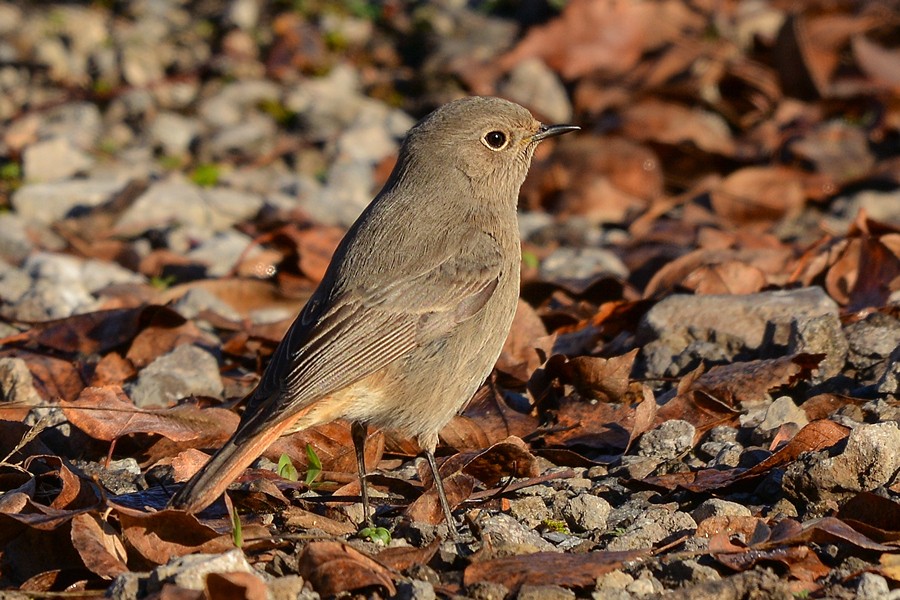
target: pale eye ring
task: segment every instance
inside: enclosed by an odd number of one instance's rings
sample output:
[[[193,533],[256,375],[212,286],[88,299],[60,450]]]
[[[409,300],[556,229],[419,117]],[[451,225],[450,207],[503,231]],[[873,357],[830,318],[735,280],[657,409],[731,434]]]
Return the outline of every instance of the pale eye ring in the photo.
[[[492,130],[483,136],[482,141],[487,147],[493,150],[501,150],[507,145],[508,139],[504,132],[496,130]]]

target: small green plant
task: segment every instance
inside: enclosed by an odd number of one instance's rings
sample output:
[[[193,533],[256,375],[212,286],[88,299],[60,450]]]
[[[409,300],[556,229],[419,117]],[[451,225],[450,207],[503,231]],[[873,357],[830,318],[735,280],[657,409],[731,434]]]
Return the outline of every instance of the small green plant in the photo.
[[[367,527],[359,531],[358,536],[362,539],[374,542],[379,542],[386,546],[391,542],[391,534],[386,528],[380,527]]]
[[[0,166],[0,180],[9,183],[20,183],[22,176],[22,170],[20,164],[16,162],[9,162]]]
[[[292,481],[298,481],[298,471],[287,454],[282,454],[279,458],[277,468],[277,472],[280,477]]]
[[[261,111],[267,114],[275,120],[278,124],[283,126],[288,124],[296,118],[297,114],[293,111],[289,110],[284,104],[277,100],[273,99],[264,99],[258,104]]]
[[[538,268],[540,265],[540,261],[536,254],[526,250],[522,250],[522,262],[526,267],[531,268]]]
[[[162,168],[168,170],[177,170],[182,167],[184,162],[182,158],[177,156],[167,155],[159,158],[159,163]]]
[[[314,482],[320,475],[322,471],[322,464],[319,458],[310,444],[306,444],[306,451],[308,462],[308,467],[305,478],[305,482],[308,486],[313,487]]]
[[[176,283],[177,278],[173,275],[169,275],[165,276],[152,276],[149,283],[152,287],[158,290],[163,291],[169,288]]]
[[[566,534],[570,533],[566,523],[564,521],[549,519],[545,519],[541,521],[541,526],[547,530]]]
[[[242,531],[242,527],[239,515],[236,508],[233,508],[231,516],[232,526],[232,538],[236,547],[241,548],[243,543]]]
[[[190,176],[191,180],[196,184],[202,187],[212,187],[218,184],[221,176],[221,170],[219,166],[214,164],[199,164],[192,172]]]

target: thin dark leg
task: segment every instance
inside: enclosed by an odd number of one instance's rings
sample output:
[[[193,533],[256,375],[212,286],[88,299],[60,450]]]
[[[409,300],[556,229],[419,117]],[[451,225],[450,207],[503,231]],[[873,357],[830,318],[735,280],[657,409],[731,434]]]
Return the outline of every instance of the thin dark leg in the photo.
[[[451,536],[456,537],[456,527],[444,489],[442,481],[433,452],[429,450],[425,450],[425,454],[433,475],[434,482],[447,523]]]
[[[351,425],[351,434],[355,449],[356,454],[360,487],[365,521],[367,525],[372,526],[371,514],[369,504],[369,500],[366,483],[365,447],[365,443],[367,435],[367,425],[354,421]]]

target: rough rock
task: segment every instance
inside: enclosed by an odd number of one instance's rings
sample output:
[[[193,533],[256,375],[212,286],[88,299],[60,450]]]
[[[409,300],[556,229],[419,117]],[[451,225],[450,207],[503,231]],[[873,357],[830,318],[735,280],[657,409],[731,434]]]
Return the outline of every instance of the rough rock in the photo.
[[[871,491],[895,480],[900,469],[900,455],[895,451],[900,445],[900,428],[895,421],[875,424],[861,425],[852,430],[842,451],[835,456],[829,456],[827,451],[806,453],[797,461],[787,467],[782,484],[787,497],[806,509],[808,516],[816,516],[837,505],[843,499],[861,491]]]
[[[737,503],[715,498],[711,498],[703,502],[690,513],[697,525],[710,517],[723,516],[751,516],[751,511],[743,505]]]
[[[638,442],[637,451],[639,455],[663,459],[675,459],[680,457],[692,448],[696,430],[692,424],[686,421],[676,419],[667,421],[644,434]]]
[[[127,184],[126,180],[115,178],[72,180],[48,183],[27,183],[13,193],[11,201],[16,212],[21,218],[46,224],[50,224],[71,215],[77,210],[94,207],[107,202]]]
[[[180,399],[193,395],[221,397],[224,387],[219,372],[218,362],[210,353],[196,346],[190,345],[181,345],[170,352],[161,356],[141,370],[135,383],[126,388],[134,402],[138,407],[167,406]]]
[[[36,405],[42,403],[42,398],[35,387],[33,377],[25,361],[20,358],[5,357],[0,359],[0,402],[13,402],[25,405]]]
[[[601,531],[606,529],[607,519],[611,510],[610,504],[604,499],[588,493],[581,493],[570,500],[562,509],[562,513],[567,522],[574,531],[584,532],[589,531]]]
[[[644,375],[650,377],[673,376],[692,368],[702,359],[714,361],[726,361],[740,354],[746,358],[757,358],[764,352],[784,354],[790,341],[792,329],[803,329],[807,321],[825,315],[839,316],[837,304],[818,286],[800,289],[757,293],[742,296],[726,295],[674,295],[664,299],[650,309],[640,323],[637,344],[643,343]]]
[[[236,549],[222,554],[194,554],[177,558],[164,565],[158,567],[151,572],[147,585],[147,592],[159,591],[164,583],[172,583],[182,588],[193,590],[204,590],[206,586],[206,576],[212,573],[247,573],[257,575],[257,573],[249,563],[240,549]]]
[[[92,157],[78,148],[68,139],[61,137],[57,137],[29,145],[25,150],[23,156],[23,170],[26,180],[34,182],[47,182],[64,180],[78,173],[86,171],[93,165],[94,161]]]

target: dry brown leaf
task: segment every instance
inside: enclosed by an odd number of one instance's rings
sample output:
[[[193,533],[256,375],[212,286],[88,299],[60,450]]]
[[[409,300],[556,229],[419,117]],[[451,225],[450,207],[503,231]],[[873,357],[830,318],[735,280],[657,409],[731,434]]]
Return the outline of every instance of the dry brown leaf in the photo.
[[[648,99],[628,107],[623,111],[624,131],[631,138],[646,141],[652,141],[664,144],[677,145],[690,142],[702,151],[725,156],[733,155],[736,149],[733,137],[725,120],[718,114],[694,108],[689,108],[676,104],[653,99]]]
[[[137,433],[157,434],[174,441],[181,442],[212,437],[219,438],[236,428],[239,417],[229,410],[215,408],[201,409],[195,405],[187,404],[168,409],[139,409],[132,404],[123,390],[116,385],[100,388],[86,388],[75,402],[60,401],[60,405],[69,421],[93,438],[106,441],[111,441],[126,435]]]
[[[897,88],[900,84],[900,49],[887,49],[873,42],[864,36],[858,35],[853,38],[852,47],[857,63],[862,71],[875,80]]]
[[[405,514],[414,521],[436,525],[444,521],[445,518],[436,489],[433,485],[406,508]],[[475,479],[467,474],[457,471],[446,477],[441,477],[449,506],[452,510],[471,496],[475,483]]]
[[[330,423],[305,430],[280,438],[268,448],[265,455],[277,460],[281,454],[289,455],[296,467],[306,466],[308,461],[306,448],[307,444],[311,446],[320,460],[325,471],[355,474],[357,470],[356,456],[349,424],[343,421],[335,421]],[[385,445],[385,435],[381,430],[370,429],[366,438],[365,451],[365,463],[368,469],[374,469],[383,456]]]
[[[265,581],[258,575],[246,572],[218,573],[214,572],[208,574],[206,578],[206,592],[209,598],[219,600],[267,600],[269,595]]]
[[[741,404],[764,399],[771,390],[785,386],[789,386],[809,378],[812,370],[816,369],[826,355],[802,353],[773,359],[765,359],[714,366],[695,380],[690,386],[688,390],[703,392],[731,406],[737,406]]]
[[[754,166],[740,169],[726,177],[711,193],[710,197],[712,206],[716,214],[729,221],[739,225],[760,222],[768,223],[796,214],[803,206],[805,199],[801,173],[785,167]]]
[[[193,553],[219,553],[235,548],[230,533],[223,534],[204,524],[196,517],[181,511],[165,510],[153,513],[148,513],[118,505],[113,506],[121,524],[123,537],[131,564],[137,568],[148,568],[167,563],[171,558]],[[249,538],[253,532],[245,528],[243,534]]]
[[[499,61],[501,67],[508,70],[526,58],[538,57],[566,79],[574,79],[595,71],[600,71],[611,74],[624,74],[634,67],[644,52],[681,36],[685,28],[702,27],[699,15],[693,14],[680,2],[637,3],[623,3],[610,0],[574,0],[567,4],[560,17],[541,26],[533,27],[519,44]]]
[[[480,582],[490,582],[502,584],[513,593],[523,585],[544,585],[549,581],[566,588],[592,586],[600,575],[621,568],[622,564],[649,554],[649,550],[632,550],[618,552],[600,551],[578,554],[572,554],[545,552],[501,558],[470,564],[464,572],[464,582],[467,587]]]
[[[85,384],[75,364],[71,361],[25,350],[10,348],[0,349],[0,358],[19,358],[25,361],[33,377],[35,389],[45,401],[54,401],[58,399],[74,400],[83,389]]]
[[[861,533],[878,542],[900,542],[900,504],[892,500],[870,492],[861,492],[843,504],[835,516]]]
[[[71,542],[86,566],[90,571],[104,579],[111,579],[122,573],[128,572],[126,551],[123,544],[114,528],[94,514],[82,513],[74,517],[71,522]]]
[[[344,543],[335,541],[314,541],[307,545],[300,557],[299,572],[314,588],[322,596],[327,596],[375,587],[381,588],[382,592],[390,596],[396,595],[391,572],[376,561]]]

